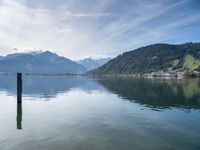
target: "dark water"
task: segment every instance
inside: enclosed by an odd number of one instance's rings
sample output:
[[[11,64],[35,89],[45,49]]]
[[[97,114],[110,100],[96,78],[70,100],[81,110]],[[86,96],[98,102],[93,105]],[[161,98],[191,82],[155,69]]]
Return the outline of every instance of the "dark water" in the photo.
[[[72,150],[154,150],[159,149],[166,150],[170,149],[183,150],[200,150],[200,79],[175,80],[142,80],[127,78],[96,78],[57,76],[23,76],[23,88],[22,105],[17,105],[16,90],[16,76],[0,76],[0,150]]]

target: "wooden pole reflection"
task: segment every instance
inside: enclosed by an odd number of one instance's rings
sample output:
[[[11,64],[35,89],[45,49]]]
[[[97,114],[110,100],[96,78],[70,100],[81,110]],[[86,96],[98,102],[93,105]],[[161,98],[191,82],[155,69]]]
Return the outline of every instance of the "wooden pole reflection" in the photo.
[[[22,103],[21,102],[17,102],[17,129],[20,130],[22,129]]]

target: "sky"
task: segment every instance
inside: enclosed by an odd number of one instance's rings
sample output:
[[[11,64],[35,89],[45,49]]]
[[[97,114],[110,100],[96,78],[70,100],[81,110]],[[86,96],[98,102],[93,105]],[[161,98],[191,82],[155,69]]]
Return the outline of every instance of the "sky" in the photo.
[[[5,55],[11,53],[38,50],[49,50],[66,57],[75,60],[87,57],[114,57],[126,51],[130,51],[142,46],[157,43],[168,43],[175,44],[189,42],[200,42],[200,0],[0,0],[0,55]]]

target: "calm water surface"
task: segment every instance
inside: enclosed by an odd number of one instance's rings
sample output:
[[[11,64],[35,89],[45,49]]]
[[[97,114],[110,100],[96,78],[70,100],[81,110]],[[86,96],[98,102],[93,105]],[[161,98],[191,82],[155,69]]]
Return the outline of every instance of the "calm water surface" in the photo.
[[[142,80],[126,78],[95,78],[78,77],[56,76],[23,76],[23,89],[22,106],[17,106],[16,89],[16,76],[6,76],[0,75],[0,150],[91,150],[157,150],[155,149],[169,150],[173,149],[180,150],[200,150],[200,79],[176,80]]]

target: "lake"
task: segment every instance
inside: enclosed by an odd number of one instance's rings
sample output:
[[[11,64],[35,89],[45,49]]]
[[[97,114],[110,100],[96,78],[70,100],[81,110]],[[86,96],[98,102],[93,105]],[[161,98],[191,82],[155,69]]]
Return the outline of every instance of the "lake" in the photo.
[[[8,75],[0,75],[0,150],[91,150],[154,150],[158,149],[167,150],[171,149],[182,150],[200,150],[200,79],[173,80],[153,80],[125,78],[96,78],[68,76],[23,76],[23,86],[22,105],[17,105],[16,88],[16,76]]]

